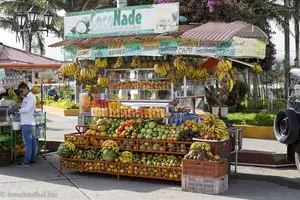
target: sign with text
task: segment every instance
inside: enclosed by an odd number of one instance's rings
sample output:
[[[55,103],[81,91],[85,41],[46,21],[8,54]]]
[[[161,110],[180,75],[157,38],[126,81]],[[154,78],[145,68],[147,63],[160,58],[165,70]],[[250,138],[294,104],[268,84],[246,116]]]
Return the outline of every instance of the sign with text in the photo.
[[[255,39],[248,38],[244,38],[234,37],[233,40],[235,48],[235,56],[238,57],[244,58],[248,57],[252,57],[257,58],[264,59],[266,54],[266,43],[262,41]]]
[[[177,32],[179,28],[179,3],[171,3],[167,4],[159,4],[119,8],[105,9],[101,10],[67,13],[64,18],[64,29],[65,39],[71,39],[95,37],[110,36],[128,35],[147,34],[158,33]]]
[[[120,42],[106,45],[96,46],[91,49],[92,53],[91,52],[92,57],[103,57],[146,56],[176,55],[193,55],[213,57],[253,58],[263,59],[265,56],[266,46],[265,42],[254,39],[240,38],[236,38],[232,40],[224,42],[199,42],[195,41],[175,40],[161,40],[163,41],[152,40],[140,42],[124,43]],[[80,53],[87,57],[88,53]]]

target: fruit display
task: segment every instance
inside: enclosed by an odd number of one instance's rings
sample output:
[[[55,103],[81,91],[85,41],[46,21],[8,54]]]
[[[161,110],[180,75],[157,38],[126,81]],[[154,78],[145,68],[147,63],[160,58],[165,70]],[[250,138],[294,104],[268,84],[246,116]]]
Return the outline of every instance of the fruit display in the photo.
[[[63,64],[60,68],[60,73],[63,74],[61,75],[66,77],[73,76],[74,76],[78,70],[76,69],[78,69],[78,65],[75,63],[71,63],[67,64]]]
[[[126,108],[124,107],[108,109],[110,108],[100,108],[96,107],[98,108],[92,108],[91,110],[92,116],[97,117],[103,117],[122,118],[134,118],[151,119],[164,118],[166,117],[166,113],[165,109],[161,108]]]
[[[218,161],[220,160],[220,156],[218,155],[213,155],[211,151],[211,148],[209,144],[204,142],[193,142],[191,146],[188,154],[184,156],[184,159],[202,160]]]
[[[211,114],[206,117],[205,118],[203,122],[199,125],[200,129],[200,138],[210,140],[225,140],[229,139],[229,134],[225,123],[216,115],[211,115]]]

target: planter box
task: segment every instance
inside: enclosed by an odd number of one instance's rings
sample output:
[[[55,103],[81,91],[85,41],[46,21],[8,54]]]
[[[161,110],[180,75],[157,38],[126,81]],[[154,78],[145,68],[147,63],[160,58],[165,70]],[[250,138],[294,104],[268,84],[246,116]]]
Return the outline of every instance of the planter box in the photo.
[[[63,116],[78,116],[79,114],[79,109],[66,109],[55,107],[49,106],[45,106],[43,107],[45,112],[56,115]]]
[[[242,134],[244,138],[248,138],[265,139],[275,139],[274,132],[274,128],[270,126],[259,126],[241,125],[234,125],[238,128],[242,130]]]

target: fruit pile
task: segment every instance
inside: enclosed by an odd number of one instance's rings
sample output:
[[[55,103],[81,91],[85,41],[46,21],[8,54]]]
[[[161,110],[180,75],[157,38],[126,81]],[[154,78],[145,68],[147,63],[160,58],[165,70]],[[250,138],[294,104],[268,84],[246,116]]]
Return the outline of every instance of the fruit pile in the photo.
[[[81,162],[77,161],[67,160],[62,160],[62,167],[68,169],[80,170],[81,168]]]
[[[132,163],[133,159],[133,154],[132,153],[128,151],[124,151],[124,153],[123,151],[119,157],[119,160],[123,163]]]
[[[220,160],[220,156],[216,155],[213,155],[211,152],[211,148],[209,144],[204,142],[194,142],[191,146],[188,154],[184,156],[184,159],[202,160],[218,161]]]
[[[181,163],[183,156],[179,156],[164,154],[150,154],[140,153],[138,154],[133,154],[133,163],[142,165],[155,166],[178,167],[181,167]]]
[[[200,130],[201,130],[200,134],[200,138],[202,139],[213,140],[225,140],[229,139],[229,135],[226,124],[225,124],[223,120],[222,120],[216,115],[210,115],[212,114],[208,115],[200,125]]]
[[[72,153],[71,158],[78,159],[95,160],[102,160],[102,154],[101,150],[97,149],[89,149],[87,150],[77,149]]]
[[[196,121],[190,120],[186,120],[183,124],[179,125],[173,124],[168,125],[160,124],[154,121],[149,121],[141,119],[134,119],[128,120],[113,118],[104,118],[96,120],[90,125],[90,129],[83,134],[86,136],[94,136],[103,137],[120,138],[143,139],[150,140],[173,141],[192,141],[192,138],[198,138],[201,124],[197,124]],[[77,138],[75,136],[74,143],[82,146],[87,140]],[[179,149],[179,147],[176,148]]]
[[[142,81],[138,83],[139,82],[131,81],[127,81],[123,82],[117,82],[111,83],[107,86],[111,89],[162,89],[160,90],[166,89],[170,89],[171,87],[171,83],[167,81]]]
[[[133,118],[152,119],[164,118],[166,117],[166,113],[165,109],[159,108],[129,108],[124,107],[120,108],[111,109],[107,108],[91,108],[91,112],[93,117],[108,117],[117,118]]]
[[[179,180],[181,176],[181,170],[165,169],[160,169],[155,167],[139,166],[131,165],[123,164],[125,165],[119,164],[95,162],[84,162],[83,166],[83,170],[85,171],[100,172],[105,172],[119,174],[124,174],[136,176],[153,177],[158,177],[170,179]],[[63,161],[65,162],[69,162],[73,164],[71,161]]]
[[[117,143],[115,142],[117,141],[111,140],[107,140],[102,143],[102,159],[106,161],[111,161],[109,162],[114,161],[118,158],[119,151],[119,147]]]

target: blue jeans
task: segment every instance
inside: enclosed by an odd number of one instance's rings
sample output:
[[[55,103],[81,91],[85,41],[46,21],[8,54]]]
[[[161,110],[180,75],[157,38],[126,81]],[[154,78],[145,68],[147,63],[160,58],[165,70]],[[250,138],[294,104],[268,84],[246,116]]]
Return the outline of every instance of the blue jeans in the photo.
[[[35,126],[31,125],[22,125],[21,128],[23,141],[25,145],[25,154],[24,161],[25,163],[29,163],[31,161],[36,161],[37,157],[37,143],[36,138],[34,132],[34,130]]]

